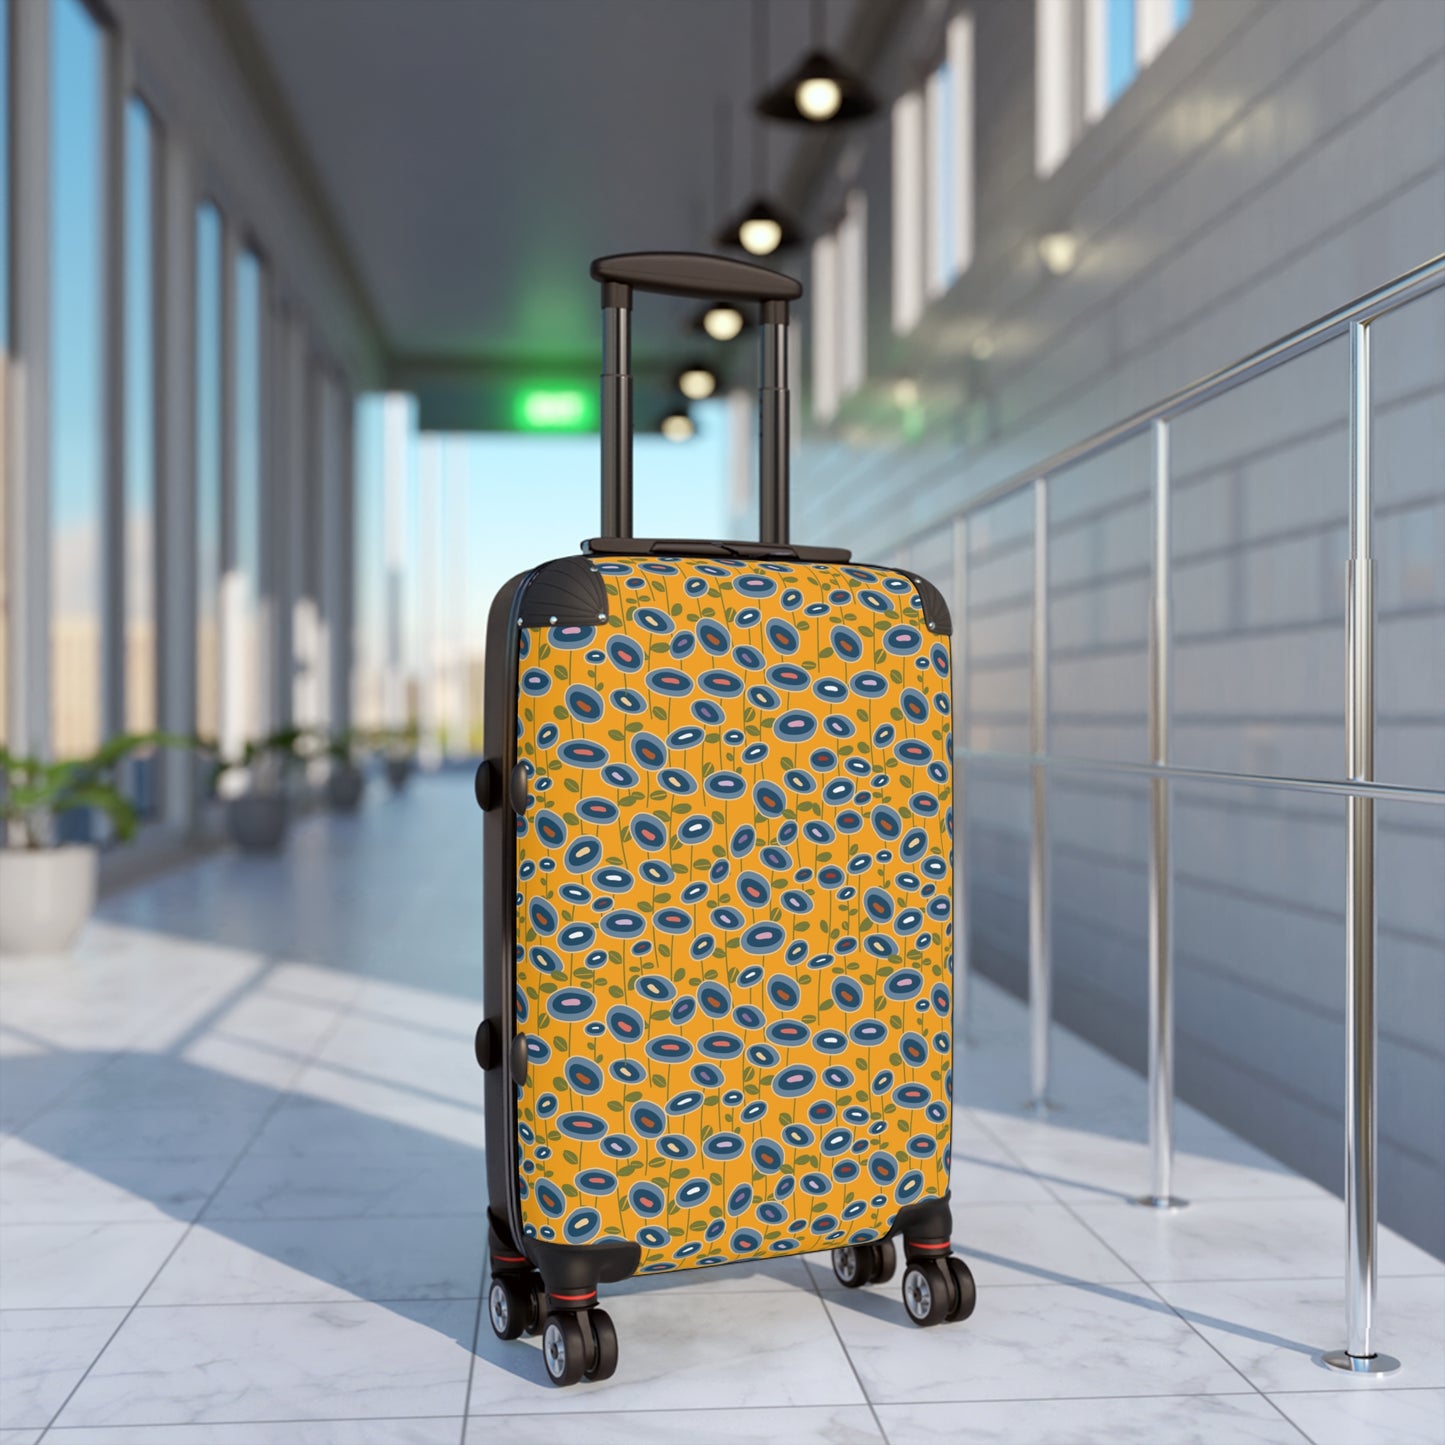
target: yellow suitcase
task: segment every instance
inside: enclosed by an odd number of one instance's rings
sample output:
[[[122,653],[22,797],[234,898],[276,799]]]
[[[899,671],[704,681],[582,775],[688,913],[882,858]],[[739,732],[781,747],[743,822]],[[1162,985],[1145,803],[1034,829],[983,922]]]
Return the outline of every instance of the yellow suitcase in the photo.
[[[904,1303],[917,1324],[965,1318],[974,1308],[973,1278],[949,1249],[952,922],[949,613],[937,589],[906,571],[852,564],[846,552],[787,543],[786,315],[799,283],[749,263],[685,254],[644,254],[595,262],[604,290],[604,532],[582,551],[513,579],[494,604],[488,639],[487,759],[478,771],[478,797],[487,813],[487,1019],[478,1031],[478,1058],[486,1070],[492,1275],[488,1315],[500,1337],[544,1330],[544,1361],[554,1383],[605,1377],[616,1367],[616,1333],[596,1301],[599,1282],[826,1248],[844,1285],[891,1277],[899,1236],[905,1251]],[[631,539],[628,330],[632,289],[762,302],[762,540],[756,543]]]

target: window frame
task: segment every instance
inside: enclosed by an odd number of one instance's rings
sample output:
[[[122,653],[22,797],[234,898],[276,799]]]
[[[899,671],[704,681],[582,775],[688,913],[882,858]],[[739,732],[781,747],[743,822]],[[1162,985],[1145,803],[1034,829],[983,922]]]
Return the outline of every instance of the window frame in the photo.
[[[1035,0],[1035,174],[1045,180],[1062,166],[1090,128],[1112,109],[1192,18],[1194,0],[1060,0]],[[1117,84],[1111,70],[1118,56],[1113,28],[1114,17],[1126,10],[1132,37],[1127,51],[1127,73]]]

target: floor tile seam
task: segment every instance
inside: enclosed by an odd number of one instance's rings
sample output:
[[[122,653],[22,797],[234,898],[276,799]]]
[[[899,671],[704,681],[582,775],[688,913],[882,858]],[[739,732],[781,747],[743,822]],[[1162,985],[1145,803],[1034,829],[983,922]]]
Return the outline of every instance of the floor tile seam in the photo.
[[[1147,1293],[1159,1301],[1167,1311],[1182,1323],[1231,1369],[1250,1390],[1259,1395],[1264,1394],[1243,1371],[1225,1356],[1221,1350],[1200,1331],[1137,1270],[1133,1269],[1073,1206],[1069,1201],[1063,1200],[1064,1206],[1080,1225],[1085,1229],[1115,1258],[1132,1271]],[[1139,1206],[1124,1204],[1120,1208],[1139,1208]]]
[[[130,1052],[129,1047],[116,1050],[107,1050],[105,1058],[64,1086],[55,1097],[49,1100],[26,1118],[13,1132],[13,1137],[19,1138],[21,1130],[29,1127],[63,1102],[66,1096],[100,1072],[109,1067],[124,1054]],[[62,1049],[56,1049],[51,1052],[68,1052]]]
[[[462,1411],[457,1445],[465,1445],[471,1414],[470,1402],[474,1383],[480,1339],[481,1322],[486,1303],[488,1251],[483,1248],[480,1273],[477,1306],[474,1318],[471,1346],[469,1353],[467,1374],[462,1401]]]
[[[1324,1396],[1330,1398],[1349,1398],[1348,1392],[1343,1394],[1339,1389],[1320,1388],[1311,1389],[1272,1388],[1264,1392],[1267,1396]],[[1379,1391],[1371,1390],[1370,1394],[1383,1394],[1391,1396],[1402,1394],[1438,1394],[1445,1395],[1445,1385],[1416,1385],[1392,1384],[1387,1388]],[[1366,1392],[1360,1391],[1361,1397]]]
[[[890,1445],[889,1438],[877,1413],[875,1403],[842,1336],[825,1295],[819,1290],[819,1304],[860,1394],[884,1445]],[[840,1406],[849,1402],[834,1402]]]
[[[352,1016],[367,1025],[374,1024],[401,1029],[407,1032],[455,1042],[464,1049],[472,1042],[471,1034],[467,1032],[452,1034],[443,1026],[427,1024],[413,1019],[393,1018],[369,1008],[357,1007],[352,1010]],[[484,1006],[481,999],[457,999],[458,1005],[480,1009]]]
[[[456,1097],[396,1080],[380,1080],[354,1065],[337,1062],[323,1057],[324,1045],[303,1061],[302,1073],[307,1069],[316,1068],[324,1070],[332,1076],[388,1089],[427,1102],[463,1110],[483,1116],[482,1110]],[[279,1057],[295,1057],[284,1050],[261,1050]],[[297,1095],[302,1098],[316,1097],[311,1095]]]
[[[1152,1286],[1168,1288],[1177,1285],[1251,1285],[1265,1283],[1342,1286],[1343,1273],[1342,1269],[1328,1274],[1289,1274],[1276,1276],[1200,1277],[1180,1279],[1154,1279],[1144,1281]],[[1424,1272],[1379,1273],[1378,1278],[1392,1280],[1445,1281],[1445,1271],[1436,1270]]]
[[[126,1309],[124,1314],[62,1400],[39,1436],[41,1443],[89,1377],[95,1366],[109,1349],[161,1274],[189,1238],[200,1216],[235,1172],[248,1150],[289,1095],[291,1086],[299,1076],[304,1065],[298,1064],[287,1084],[277,1089],[269,1106],[258,1121],[250,1139],[238,1151],[230,1166],[208,1195],[197,1215],[185,1223],[185,1229],[145,1284],[133,1304]],[[343,1014],[339,1010],[328,1027],[325,1037],[329,1037],[340,1024]]]
[[[425,1212],[406,1212],[361,1214],[334,1214],[260,1215],[210,1214],[198,1217],[194,1222],[206,1226],[213,1224],[261,1224],[336,1223],[393,1220],[425,1221],[430,1220],[472,1218],[485,1220],[486,1214],[485,1205],[474,1211],[454,1211],[444,1214]],[[268,1158],[274,1156],[248,1156],[254,1158]]]
[[[703,1416],[789,1411],[821,1411],[839,1409],[865,1409],[865,1404],[835,1402],[821,1404],[779,1403],[709,1407],[667,1406],[608,1408],[597,1410],[547,1411],[543,1417],[550,1421],[583,1420],[599,1415],[649,1415],[678,1414]],[[422,1421],[450,1421],[458,1418],[453,1412],[423,1413],[397,1415],[305,1416],[210,1420],[200,1423],[205,1426],[266,1425],[312,1425]],[[59,1425],[50,1428],[58,1438],[70,1432],[114,1429],[137,1430],[195,1429],[198,1422],[170,1421],[131,1422],[121,1426]],[[470,1418],[480,1421],[526,1415],[522,1409],[479,1413]],[[22,1427],[7,1427],[23,1431],[39,1427]],[[528,1418],[539,1418],[535,1413]]]
[[[1113,1258],[1134,1282],[1147,1284],[1142,1275],[1125,1259],[1081,1216],[1068,1199],[1058,1198],[1057,1202],[1075,1222],[1088,1232],[1105,1251],[1109,1258]],[[1079,1281],[1079,1285],[1087,1285],[1088,1281]],[[1130,1207],[1125,1205],[1121,1202],[1121,1207]]]
[[[1270,1394],[1260,1389],[1259,1393],[1276,1415],[1290,1428],[1294,1429],[1310,1445],[1320,1445],[1315,1436],[1309,1433],[1300,1425],[1289,1417],[1278,1403],[1270,1398]]]
[[[930,1396],[926,1400],[917,1396],[880,1399],[873,1401],[880,1408],[908,1408],[931,1405],[961,1406],[1038,1404],[1111,1401],[1130,1402],[1151,1400],[1250,1399],[1261,1394],[1256,1389],[1226,1388],[1164,1391],[1148,1390],[1121,1393],[1117,1390],[1090,1394],[1053,1395],[1049,1394],[1021,1394],[977,1396],[967,1395]]]
[[[1162,1294],[1153,1284],[1145,1281],[1145,1287],[1154,1298],[1158,1300],[1242,1380],[1254,1393],[1262,1398],[1266,1395],[1263,1389],[1250,1379],[1241,1366],[1237,1365],[1226,1356],[1220,1347],[1207,1337],[1189,1317]]]
[[[232,1300],[183,1300],[137,1303],[133,1308],[138,1312],[173,1310],[269,1309],[307,1309],[340,1305],[349,1306],[377,1306],[474,1303],[479,1293],[470,1292],[465,1294],[443,1295],[389,1295],[382,1297],[347,1296],[303,1299],[293,1298]]]
[[[1281,1203],[1302,1204],[1341,1202],[1337,1196],[1326,1194],[1324,1198],[1305,1193],[1214,1195],[1192,1191],[1188,1194],[1189,1204],[1199,1206],[1228,1205],[1247,1205]],[[1110,1203],[1114,1200],[1100,1198],[1096,1199],[1077,1199],[1073,1201],[1082,1205]],[[1121,1192],[1117,1199],[1121,1202],[1127,1201],[1135,1197]],[[1068,1190],[1078,1186],[1059,1186]]]
[[[211,1215],[206,1218],[229,1224],[300,1224],[374,1223],[392,1220],[427,1221],[474,1220],[485,1217],[485,1209],[474,1210],[414,1211],[383,1214],[343,1214],[315,1215],[311,1214],[250,1216]],[[273,1156],[256,1156],[251,1158],[267,1158]]]
[[[136,1310],[298,1307],[338,1304],[401,1304],[462,1303],[477,1299],[477,1293],[446,1295],[408,1295],[257,1299],[235,1300],[176,1300],[134,1304]],[[1094,1285],[1134,1285],[1141,1282],[1137,1280],[1093,1280],[1070,1283],[1037,1279],[989,1280],[987,1291],[1034,1289],[1071,1290]],[[1157,1284],[1253,1285],[1258,1284],[1338,1284],[1337,1277],[1301,1277],[1285,1276],[1171,1281],[1142,1281],[1152,1288]],[[123,1304],[97,1303],[84,1305],[16,1304],[0,1306],[0,1314],[56,1313],[128,1308]],[[734,1288],[718,1292],[709,1298],[747,1297],[781,1295],[792,1291],[786,1288]],[[840,1285],[830,1285],[825,1280],[812,1282],[814,1293],[824,1300],[842,1301],[855,1293]],[[614,1299],[664,1298],[677,1291],[668,1290],[652,1295],[644,1291],[610,1296]],[[1435,1280],[1440,1275],[1392,1276],[1392,1278]],[[1390,1388],[1433,1389],[1445,1388],[1433,1386],[1394,1387]],[[879,1291],[869,1291],[870,1297],[882,1297]],[[794,1286],[798,1293],[809,1293],[801,1286]],[[1270,1393],[1290,1393],[1277,1390]]]
[[[259,1426],[303,1424],[323,1425],[335,1423],[342,1424],[361,1422],[379,1423],[435,1420],[449,1421],[457,1417],[449,1413],[431,1414],[417,1414],[374,1416],[310,1416],[228,1420],[210,1420],[202,1422],[164,1421],[141,1421],[112,1426],[78,1425],[46,1427],[58,1438],[68,1433],[81,1431],[194,1429],[198,1426]],[[21,1429],[38,1427],[16,1427]]]

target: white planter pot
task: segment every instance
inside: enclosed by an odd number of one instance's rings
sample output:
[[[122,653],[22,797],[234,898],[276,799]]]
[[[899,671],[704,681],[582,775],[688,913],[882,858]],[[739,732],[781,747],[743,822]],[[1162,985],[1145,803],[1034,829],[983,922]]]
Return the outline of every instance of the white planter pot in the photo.
[[[98,854],[94,845],[72,844],[40,850],[0,848],[0,954],[55,954],[67,951],[93,910],[97,891]]]

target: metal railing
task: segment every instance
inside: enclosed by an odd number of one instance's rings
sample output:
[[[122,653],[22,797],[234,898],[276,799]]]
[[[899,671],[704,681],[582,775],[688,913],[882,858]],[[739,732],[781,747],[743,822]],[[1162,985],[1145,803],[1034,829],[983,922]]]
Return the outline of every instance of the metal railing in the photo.
[[[1030,678],[1030,751],[1022,753],[956,747],[955,946],[960,1016],[967,1007],[969,928],[963,797],[967,762],[1011,763],[1030,771],[1031,801],[1028,913],[1031,1106],[1049,1109],[1052,954],[1049,863],[1048,778],[1050,771],[1142,776],[1149,780],[1148,1055],[1149,1189],[1137,1202],[1164,1210],[1185,1205],[1173,1194],[1174,976],[1170,834],[1171,785],[1180,781],[1340,795],[1347,799],[1346,986],[1346,1347],[1323,1357],[1331,1366],[1357,1373],[1390,1373],[1400,1364],[1373,1346],[1377,1229],[1375,951],[1375,801],[1445,805],[1445,790],[1380,784],[1374,779],[1376,619],[1372,548],[1373,494],[1371,468],[1371,325],[1385,315],[1445,285],[1445,255],[1440,255],[1371,293],[968,500],[953,518],[954,594],[963,617],[970,555],[969,522],[989,507],[1032,490],[1034,528]],[[1170,427],[1181,416],[1341,336],[1349,337],[1349,550],[1346,627],[1346,767],[1343,781],[1200,769],[1171,763]],[[1048,753],[1048,521],[1051,478],[1145,433],[1151,437],[1153,522],[1148,650],[1148,763],[1117,762]],[[956,635],[955,684],[961,716],[967,705],[968,667],[966,631]],[[902,540],[905,547],[937,529]]]

